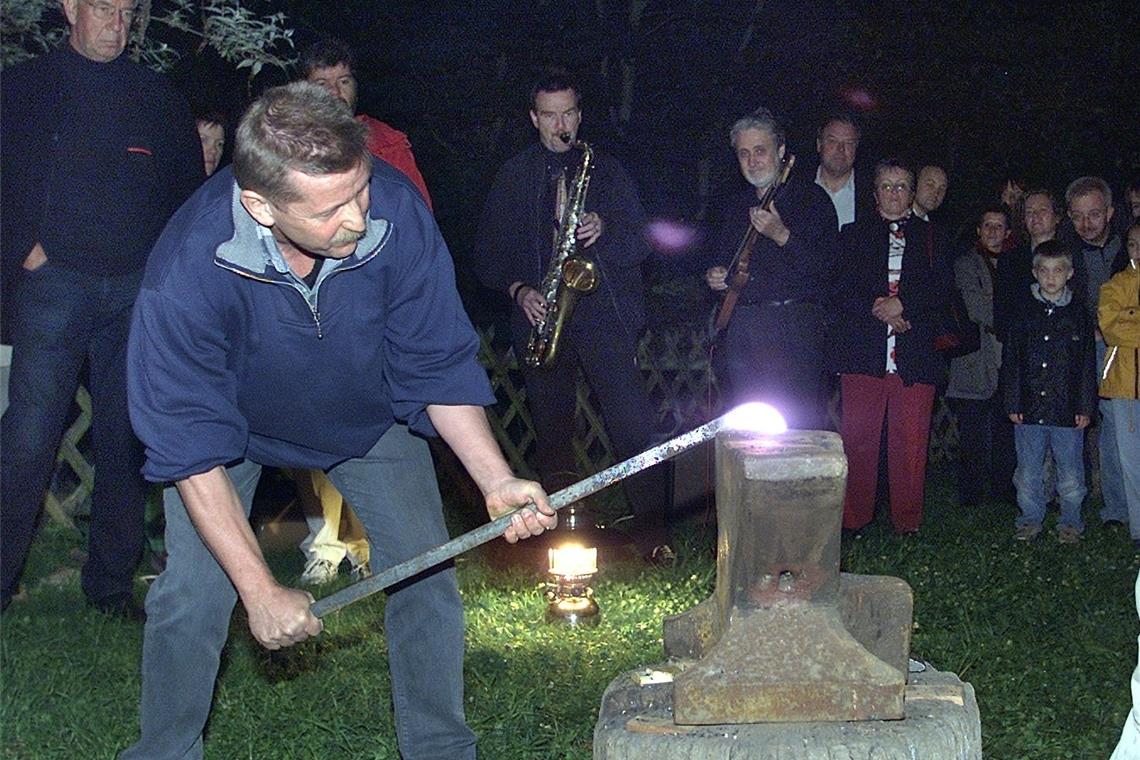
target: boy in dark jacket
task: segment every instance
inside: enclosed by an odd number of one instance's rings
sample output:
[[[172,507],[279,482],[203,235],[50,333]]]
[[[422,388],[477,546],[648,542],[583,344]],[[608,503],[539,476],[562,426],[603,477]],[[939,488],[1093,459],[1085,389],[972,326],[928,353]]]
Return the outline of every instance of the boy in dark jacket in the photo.
[[[1052,450],[1057,469],[1057,489],[1062,507],[1057,536],[1060,543],[1077,543],[1083,530],[1081,508],[1086,492],[1083,464],[1083,429],[1087,427],[1096,408],[1094,327],[1086,310],[1074,301],[1068,283],[1073,274],[1072,255],[1063,244],[1055,240],[1040,243],[1033,257],[1032,299],[1012,323],[1003,350],[1001,381],[1006,411],[1014,425],[1017,465],[1014,477],[1020,514],[1015,523],[1017,540],[1030,541],[1040,533],[1046,508],[1042,466],[1048,449]]]

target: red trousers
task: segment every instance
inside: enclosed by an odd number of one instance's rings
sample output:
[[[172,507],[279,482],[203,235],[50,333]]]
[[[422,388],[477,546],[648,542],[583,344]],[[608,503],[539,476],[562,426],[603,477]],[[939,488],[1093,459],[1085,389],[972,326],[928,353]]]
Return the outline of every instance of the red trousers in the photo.
[[[887,423],[887,453],[891,519],[895,532],[914,533],[921,524],[929,432],[935,387],[922,383],[905,387],[899,375],[892,373],[882,377],[853,374],[841,374],[842,412],[841,434],[848,463],[848,475],[842,527],[853,530],[861,529],[873,520],[880,458],[880,444],[884,415]]]

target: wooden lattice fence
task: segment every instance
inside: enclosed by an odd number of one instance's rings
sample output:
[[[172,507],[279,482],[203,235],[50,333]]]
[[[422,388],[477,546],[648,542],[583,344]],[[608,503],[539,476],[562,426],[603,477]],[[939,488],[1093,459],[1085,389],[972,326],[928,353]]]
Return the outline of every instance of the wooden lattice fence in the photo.
[[[676,434],[717,416],[721,410],[720,391],[710,363],[707,331],[699,328],[648,332],[639,345],[639,362],[650,396],[658,408],[657,428],[665,435]],[[496,343],[493,327],[480,331],[479,360],[486,369],[498,402],[487,410],[491,427],[507,458],[518,473],[533,478],[534,429],[526,402],[526,392],[513,349]],[[71,526],[76,515],[84,513],[95,475],[85,455],[85,437],[90,426],[91,400],[85,388],[80,388],[76,398],[78,413],[69,426],[57,457],[59,464],[44,506],[52,520]],[[573,439],[576,460],[581,471],[592,472],[616,462],[613,450],[585,379],[579,373]],[[953,415],[940,396],[934,408],[928,460],[935,465],[949,461],[957,449],[957,427]],[[830,398],[829,415],[836,430],[840,414],[838,394]]]
[[[94,483],[94,469],[88,458],[89,449],[86,438],[91,425],[91,398],[86,388],[80,385],[75,396],[76,415],[65,431],[57,457],[57,464],[51,485],[45,497],[44,508],[51,520],[73,528],[75,516],[89,512],[89,497]]]
[[[711,419],[722,412],[720,391],[710,360],[707,330],[701,329],[648,332],[640,342],[638,360],[651,398],[658,407],[658,428],[665,434],[677,434]],[[498,403],[487,409],[490,423],[500,444],[517,472],[533,476],[532,458],[535,438],[517,359],[510,345],[496,345],[493,328],[481,332],[480,361],[488,372]],[[616,462],[614,454],[584,377],[578,373],[574,447],[580,471],[591,472]],[[928,456],[931,464],[941,464],[950,460],[957,450],[957,428],[954,416],[940,396],[934,407]],[[833,429],[838,429],[840,418],[839,396],[837,390],[829,400],[828,413]]]

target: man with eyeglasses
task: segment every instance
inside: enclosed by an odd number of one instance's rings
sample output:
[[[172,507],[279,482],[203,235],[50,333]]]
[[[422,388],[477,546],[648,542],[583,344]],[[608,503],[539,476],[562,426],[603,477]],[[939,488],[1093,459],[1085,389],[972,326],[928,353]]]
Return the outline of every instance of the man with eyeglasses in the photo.
[[[1082,298],[1096,325],[1100,289],[1112,276],[1127,267],[1128,257],[1120,235],[1112,231],[1111,222],[1114,214],[1113,195],[1109,184],[1100,177],[1084,176],[1072,181],[1066,189],[1065,197],[1069,218],[1078,239],[1075,245],[1073,289],[1076,297]],[[1103,501],[1100,516],[1102,522],[1127,525],[1129,521],[1123,478],[1113,418],[1108,400],[1101,398],[1096,449],[1099,453],[1100,485]],[[1098,328],[1095,333],[1096,359],[1098,369],[1104,366],[1106,343]]]
[[[204,179],[200,145],[188,105],[164,78],[122,56],[136,9],[134,0],[62,0],[69,27],[66,43],[42,56],[3,71],[4,118],[0,124],[0,171],[4,179],[0,232],[4,261],[5,310],[13,346],[9,406],[0,425],[0,519],[2,523],[2,603],[5,608],[16,593],[67,418],[85,364],[92,401],[92,439],[95,469],[88,554],[80,582],[91,606],[136,621],[145,616],[133,599],[134,573],[144,545],[143,511],[146,486],[139,473],[143,453],[130,428],[126,407],[125,351],[129,320],[148,254],[167,219]]]
[[[562,232],[559,222],[580,169],[584,152],[577,141],[583,117],[578,86],[565,72],[553,71],[540,78],[531,90],[529,117],[538,140],[502,165],[487,196],[473,252],[476,272],[484,286],[506,295],[511,303],[510,325],[516,357],[520,358],[536,440],[536,462],[544,487],[553,492],[580,478],[570,429],[575,415],[577,374],[580,367],[596,397],[616,456],[622,460],[650,446],[656,414],[636,362],[637,343],[646,322],[641,264],[650,255],[646,239],[646,217],[633,182],[620,162],[596,149],[576,238],[578,253],[594,262],[598,276],[596,291],[580,295],[572,317],[565,326],[552,368],[526,366],[524,359],[533,325],[547,314],[548,303],[540,290]],[[651,468],[625,481],[625,490],[633,512],[631,533],[641,556],[652,564],[670,564],[675,557],[664,520],[666,486],[663,468]]]
[[[891,521],[896,534],[916,534],[921,524],[929,427],[936,386],[943,380],[947,365],[934,349],[934,339],[948,307],[953,272],[944,238],[937,227],[913,215],[914,174],[899,159],[885,159],[877,165],[874,178],[877,213],[844,228],[840,236],[844,283],[839,292],[837,326],[833,334],[833,369],[840,373],[842,401],[842,436],[849,469],[842,527],[857,532],[874,518],[882,428],[886,420]]]

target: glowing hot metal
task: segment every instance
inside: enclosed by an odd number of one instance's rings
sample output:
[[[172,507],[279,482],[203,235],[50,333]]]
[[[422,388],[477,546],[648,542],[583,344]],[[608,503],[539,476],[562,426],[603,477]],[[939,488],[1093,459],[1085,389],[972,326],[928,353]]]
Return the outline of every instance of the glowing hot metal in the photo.
[[[779,434],[787,428],[776,409],[761,403],[749,403],[741,406],[705,424],[597,473],[551,495],[549,501],[555,510],[563,508],[649,467],[665,461],[714,437],[723,429],[750,429],[762,434]],[[513,511],[418,556],[396,565],[319,600],[311,606],[312,614],[321,617],[407,579],[469,550],[501,536],[510,524]],[[531,505],[521,509],[534,509]]]

